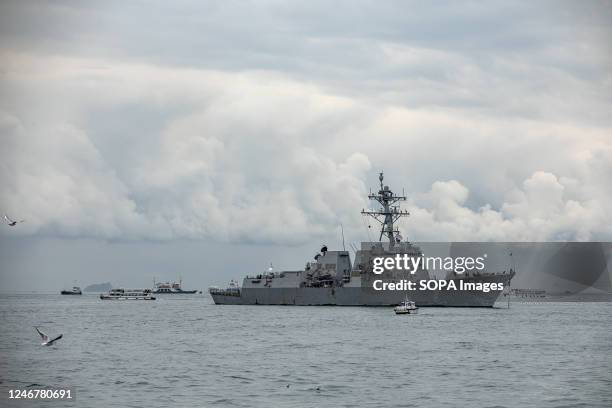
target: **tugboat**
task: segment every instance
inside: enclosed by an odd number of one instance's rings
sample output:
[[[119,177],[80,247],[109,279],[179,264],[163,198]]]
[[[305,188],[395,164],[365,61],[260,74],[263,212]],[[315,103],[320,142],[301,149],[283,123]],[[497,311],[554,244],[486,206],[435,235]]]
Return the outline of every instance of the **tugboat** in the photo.
[[[197,290],[182,290],[182,279],[180,279],[178,283],[173,281],[172,283],[168,282],[154,282],[154,287],[153,294],[193,294],[197,293]]]
[[[61,293],[61,295],[82,295],[82,293],[80,287],[76,286],[73,286],[72,290],[63,290],[59,293]]]
[[[119,288],[110,290],[107,294],[101,294],[99,299],[106,300],[155,300],[156,298],[151,295],[151,289],[127,289]]]
[[[397,306],[394,309],[395,314],[415,314],[418,312],[418,308],[415,303],[414,301],[409,301],[406,297],[406,300],[401,303]]]

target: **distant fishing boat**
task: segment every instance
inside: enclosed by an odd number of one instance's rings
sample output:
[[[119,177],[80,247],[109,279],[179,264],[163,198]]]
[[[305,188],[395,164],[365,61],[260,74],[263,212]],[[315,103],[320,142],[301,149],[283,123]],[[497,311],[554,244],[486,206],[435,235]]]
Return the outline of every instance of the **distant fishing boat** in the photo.
[[[197,293],[197,290],[182,290],[182,279],[178,282],[157,282],[156,283],[154,279],[154,287],[153,294],[193,294]]]
[[[61,293],[61,295],[82,295],[82,293],[80,287],[76,286],[73,286],[72,290],[63,290],[59,293]]]
[[[156,298],[152,296],[150,289],[127,289],[120,288],[111,290],[106,294],[101,294],[99,299],[106,300],[155,300]]]

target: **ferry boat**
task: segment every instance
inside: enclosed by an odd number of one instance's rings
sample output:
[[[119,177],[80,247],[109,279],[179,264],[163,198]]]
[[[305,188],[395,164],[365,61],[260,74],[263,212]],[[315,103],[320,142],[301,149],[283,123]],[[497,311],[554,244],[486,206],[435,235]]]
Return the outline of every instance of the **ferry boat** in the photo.
[[[101,294],[99,299],[106,300],[155,300],[156,298],[152,296],[150,289],[127,289],[120,288],[111,290],[106,294]]]
[[[394,309],[395,314],[415,314],[418,312],[418,308],[416,305],[414,301],[410,301],[407,299],[401,303],[397,306]]]
[[[80,287],[76,286],[73,286],[72,290],[63,290],[59,293],[61,293],[61,295],[82,295],[82,293]]]
[[[182,290],[182,279],[178,282],[157,282],[156,283],[154,279],[154,287],[153,294],[193,294],[197,293],[197,290]]]

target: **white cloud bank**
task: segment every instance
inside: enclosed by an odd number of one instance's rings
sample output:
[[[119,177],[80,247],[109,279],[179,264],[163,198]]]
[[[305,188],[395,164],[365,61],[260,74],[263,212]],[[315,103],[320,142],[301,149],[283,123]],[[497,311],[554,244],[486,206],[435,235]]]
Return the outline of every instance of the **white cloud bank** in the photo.
[[[464,207],[470,191],[458,181],[435,182],[430,191],[421,197],[427,204],[420,206],[413,201],[408,205],[412,217],[407,223],[407,230],[422,240],[440,240],[443,236],[445,240],[504,241],[586,240],[601,239],[612,236],[610,217],[602,203],[594,199],[579,201],[567,198],[566,190],[572,185],[566,185],[552,173],[537,171],[529,178],[523,182],[522,189],[517,189],[508,194],[508,201],[503,203],[500,209],[494,209],[488,204],[474,210]]]
[[[2,206],[10,214],[28,219],[19,232],[127,239],[216,238],[223,241],[278,242],[299,243],[313,236],[325,234],[325,228],[343,222],[354,223],[357,216],[346,212],[342,202],[361,205],[365,188],[363,181],[370,166],[367,156],[353,151],[338,160],[308,143],[307,133],[327,120],[336,121],[352,105],[350,101],[320,93],[316,89],[262,75],[248,76],[124,65],[106,69],[91,61],[56,59],[33,60],[13,55],[6,58],[14,64],[4,81],[11,86],[28,90],[23,105],[0,113],[0,136],[5,147],[2,165]],[[112,141],[106,133],[97,137],[86,117],[112,108],[127,109],[140,104],[154,110],[184,104],[188,107],[179,114],[166,117],[159,128],[150,133],[142,132],[140,122],[126,124],[128,131]],[[134,118],[121,113],[110,116],[129,122]],[[152,115],[144,120],[157,120]]]
[[[605,204],[611,202],[612,149],[608,128],[581,126],[520,119],[511,121],[453,110],[420,110],[386,104],[367,98],[344,96],[270,72],[227,73],[76,58],[36,57],[25,54],[4,54],[3,88],[13,96],[4,99],[0,115],[0,135],[3,148],[0,192],[3,210],[28,220],[12,233],[128,239],[211,238],[231,242],[279,242],[298,244],[330,235],[341,222],[353,237],[367,238],[359,211],[366,206],[367,178],[373,180],[378,169],[383,167],[393,188],[408,187],[410,217],[404,225],[405,235],[414,240],[481,240],[612,239],[612,223]],[[468,186],[477,185],[477,197],[470,197]],[[425,194],[421,186],[432,186]]]
[[[612,54],[609,40],[611,7],[601,4],[546,3],[386,3],[363,1],[338,4],[331,13],[327,2],[291,3],[163,3],[153,6],[107,2],[96,5],[1,3],[0,8],[0,208],[14,217],[28,220],[17,228],[1,228],[0,234],[159,240],[212,238],[225,242],[305,243],[334,235],[340,222],[353,241],[368,237],[359,211],[369,205],[365,194],[381,169],[394,189],[406,188],[411,216],[403,226],[405,236],[414,240],[477,240],[612,239],[610,203],[612,199]]]

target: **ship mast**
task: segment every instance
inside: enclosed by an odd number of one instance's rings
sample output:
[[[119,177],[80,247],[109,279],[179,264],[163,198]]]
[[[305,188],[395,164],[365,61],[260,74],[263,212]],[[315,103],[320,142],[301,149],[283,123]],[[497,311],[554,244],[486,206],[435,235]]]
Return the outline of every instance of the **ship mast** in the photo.
[[[390,190],[388,186],[383,185],[383,181],[384,177],[383,172],[379,173],[380,189],[377,194],[369,193],[368,199],[377,201],[382,207],[380,210],[362,210],[361,214],[369,216],[375,219],[381,226],[379,241],[382,241],[383,235],[387,237],[389,241],[389,249],[395,245],[395,234],[399,234],[399,230],[394,228],[394,224],[398,219],[409,215],[408,211],[400,209],[399,201],[406,201],[406,196],[402,196],[396,195]]]

